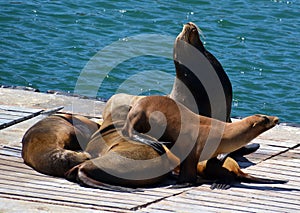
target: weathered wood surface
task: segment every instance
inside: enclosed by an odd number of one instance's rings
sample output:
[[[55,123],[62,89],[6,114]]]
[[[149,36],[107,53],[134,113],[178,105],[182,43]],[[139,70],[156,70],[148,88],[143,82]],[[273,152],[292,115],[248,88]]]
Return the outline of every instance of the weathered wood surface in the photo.
[[[36,122],[45,117],[45,115],[39,115],[34,117],[0,130],[0,212],[130,212],[300,212],[300,141],[300,128],[285,126],[278,126],[263,134],[253,141],[261,144],[260,150],[250,155],[241,162],[241,166],[248,167],[243,170],[257,176],[279,179],[289,180],[288,184],[273,185],[241,184],[226,190],[211,190],[208,185],[178,189],[170,189],[161,187],[146,189],[142,191],[130,193],[106,191],[97,189],[85,188],[61,178],[57,178],[40,174],[24,164],[21,155],[21,146],[20,142],[26,130]],[[7,98],[0,97],[0,104],[9,107],[19,107],[18,110],[33,109],[38,111],[51,109],[61,105],[66,106],[70,103],[60,100],[64,97],[58,97],[59,101],[55,103],[55,97],[39,94],[42,100],[38,99],[34,92],[34,105],[25,98],[16,104],[4,102]],[[103,103],[94,103],[94,106],[101,106],[89,115],[100,115],[97,112],[102,110]],[[81,104],[86,101],[90,104],[89,100],[79,100]],[[0,93],[5,94],[0,88]],[[51,99],[51,105],[47,106]]]
[[[162,209],[162,213],[166,209],[176,212],[195,212],[199,211],[214,212],[296,212],[300,212],[300,171],[299,167],[300,157],[300,148],[295,148],[297,149],[287,151],[284,155],[277,156],[272,159],[260,163],[244,170],[254,175],[262,177],[269,177],[289,180],[288,184],[278,185],[243,184],[232,188],[228,190],[217,190],[212,191],[206,186],[195,187],[177,196],[167,198],[160,202],[151,205],[142,210],[145,212],[160,212]]]
[[[37,109],[33,109],[20,107],[8,106],[4,105],[0,105],[0,129],[2,129],[15,124],[19,123],[23,121],[34,117],[41,113],[44,110]]]
[[[41,174],[33,170],[24,164],[20,154],[22,149],[13,147],[1,146],[0,151],[0,198],[12,199],[49,204],[59,205],[80,208],[83,210],[88,209],[92,209],[104,211],[116,211],[121,212],[136,209],[140,206],[180,193],[188,189],[170,189],[160,188],[146,189],[145,191],[129,193],[123,193],[87,188],[82,187],[74,183],[65,180],[61,178],[52,177]]]

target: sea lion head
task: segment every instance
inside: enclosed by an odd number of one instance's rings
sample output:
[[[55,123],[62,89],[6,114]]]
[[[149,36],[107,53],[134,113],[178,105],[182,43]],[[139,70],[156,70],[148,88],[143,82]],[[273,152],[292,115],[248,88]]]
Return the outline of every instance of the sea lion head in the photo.
[[[202,36],[202,32],[198,26],[192,22],[187,22],[189,23],[184,24],[183,28],[181,32],[177,37],[175,41],[175,46],[178,41],[178,40],[182,40],[188,43],[196,48],[200,51],[203,52],[205,49],[200,39],[200,33]]]
[[[274,127],[279,122],[279,118],[275,116],[270,116],[258,114],[251,116],[253,119],[250,120],[250,123],[252,120],[252,128],[260,128],[264,131],[265,131]]]

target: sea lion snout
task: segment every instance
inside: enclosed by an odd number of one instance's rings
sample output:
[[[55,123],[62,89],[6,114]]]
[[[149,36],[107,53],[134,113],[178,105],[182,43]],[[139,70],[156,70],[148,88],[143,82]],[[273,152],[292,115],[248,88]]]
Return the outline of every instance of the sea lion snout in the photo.
[[[199,34],[199,32],[202,36],[202,32],[197,25],[192,22],[187,22],[189,23],[184,24],[181,33],[177,36],[176,41],[181,40],[182,40],[194,46],[195,47],[201,46],[203,45],[200,39]]]
[[[276,124],[274,125],[279,124],[279,118],[275,116],[271,116],[273,117],[273,123]]]

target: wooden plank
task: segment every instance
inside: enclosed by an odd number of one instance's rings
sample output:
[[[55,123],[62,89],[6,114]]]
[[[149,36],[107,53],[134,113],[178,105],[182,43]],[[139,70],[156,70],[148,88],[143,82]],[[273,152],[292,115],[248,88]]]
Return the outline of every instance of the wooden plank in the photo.
[[[0,110],[0,116],[1,114],[5,115],[20,116],[24,116],[25,114],[25,116],[33,113],[29,112],[24,112],[18,111],[14,111]]]
[[[250,190],[250,194],[248,189],[241,189],[238,191],[234,189],[225,191],[217,191],[219,190],[209,191],[202,189],[204,188],[191,190],[188,193],[180,195],[179,196],[170,198],[173,202],[178,203],[178,202],[182,203],[195,204],[200,203],[206,206],[213,206],[221,208],[219,209],[228,208],[234,210],[239,210],[243,211],[246,209],[253,211],[254,210],[264,210],[268,205],[268,209],[274,211],[285,211],[288,209],[294,210],[299,208],[299,205],[295,204],[293,200],[278,197],[274,197],[266,193],[266,191],[262,194],[256,194],[257,191],[261,193],[261,190]]]
[[[139,202],[134,203],[129,201],[125,202],[119,199],[106,199],[101,196],[102,192],[97,195],[84,197],[78,196],[78,194],[71,191],[65,189],[65,194],[60,191],[57,192],[53,190],[44,190],[36,187],[34,188],[29,187],[23,184],[21,185],[22,187],[17,186],[13,183],[8,183],[4,184],[0,183],[0,193],[9,194],[16,196],[20,196],[20,198],[24,196],[33,198],[45,199],[54,203],[57,202],[64,202],[75,203],[85,205],[91,205],[101,207],[101,206],[106,207],[125,209],[129,209],[135,207]],[[24,189],[26,189],[26,194],[24,194]]]
[[[1,202],[0,208],[0,212],[3,213],[7,212],[12,213],[18,213],[22,212],[23,213],[27,212],[30,213],[51,212],[55,212],[74,213],[72,212],[81,213],[95,213],[100,212],[94,209],[88,208],[85,209],[76,207],[65,206],[61,205],[44,203],[36,202],[31,202],[22,200],[14,199],[14,197],[9,197],[11,198],[0,198],[0,204]],[[101,208],[101,212],[112,212],[110,211],[105,211]]]
[[[1,105],[0,106],[0,110],[6,111],[17,112],[23,112],[33,114],[31,113],[36,113],[42,111],[41,109],[28,108],[15,106]]]
[[[235,208],[235,206],[225,207],[227,206],[221,206],[223,207],[218,206],[214,203],[209,201],[205,202],[198,201],[195,203],[186,203],[182,200],[180,199],[175,201],[171,200],[164,200],[158,203],[154,204],[150,206],[145,209],[146,212],[155,212],[158,210],[167,210],[173,212],[249,212],[249,209],[248,211],[244,208],[238,208],[240,207]]]
[[[21,149],[23,148],[19,147],[13,147],[4,145],[0,145],[0,156],[3,155],[14,157],[17,157],[21,158]],[[12,158],[16,160],[19,158]]]
[[[276,190],[276,188],[273,190],[263,191],[258,188],[249,189],[245,188],[234,188],[231,190],[210,190],[210,189],[206,187],[206,191],[204,188],[199,188],[189,191],[185,194],[191,197],[192,197],[200,199],[205,199],[209,201],[214,198],[222,198],[218,200],[222,203],[222,199],[228,199],[232,201],[241,201],[246,199],[249,200],[251,199],[251,203],[254,203],[259,202],[257,203],[273,202],[275,206],[276,205],[283,205],[281,204],[294,206],[294,208],[299,208],[299,204],[289,198],[284,197],[280,196],[280,190]],[[270,195],[272,196],[266,196],[266,194]],[[247,192],[247,191],[252,193],[244,193]],[[296,198],[296,200],[298,199],[300,198]],[[235,205],[239,205],[238,203]]]
[[[4,119],[0,118],[0,125],[4,125],[3,124],[12,122],[14,119],[13,118],[9,119],[6,119],[2,118]]]
[[[27,112],[22,116],[10,114],[6,115],[2,113],[1,115],[0,113],[0,118],[2,119],[0,125],[0,130],[8,127],[18,123],[29,119],[34,117],[41,113],[44,110],[29,109],[15,108],[15,107],[12,109],[7,109],[7,111],[20,113],[21,112]],[[3,110],[3,108],[6,106],[0,106],[0,109]],[[31,113],[28,113],[29,112]]]
[[[57,178],[41,174],[24,164],[21,155],[21,147],[0,146],[0,203],[3,200],[17,200],[21,202],[26,202],[26,205],[30,205],[37,204],[41,206],[49,205],[50,211],[53,205],[65,207],[79,211],[96,210],[100,212],[104,211],[115,212],[197,212],[201,211],[210,212],[298,212],[300,209],[300,170],[298,169],[300,161],[300,147],[295,148],[296,141],[292,140],[289,145],[289,139],[281,135],[283,142],[274,140],[277,136],[275,135],[272,139],[268,140],[261,138],[257,141],[261,142],[261,147],[256,153],[246,156],[250,160],[255,159],[258,164],[242,170],[256,176],[280,179],[287,179],[291,181],[287,184],[270,185],[248,184],[237,185],[227,190],[210,190],[208,185],[204,185],[196,187],[189,187],[181,189],[169,189],[161,187],[146,189],[144,191],[131,193],[122,193],[82,187],[74,183],[68,181],[62,178]],[[3,205],[4,204],[0,204],[0,213]],[[279,155],[268,159],[272,155]]]
[[[176,192],[185,190],[183,189],[167,190],[161,189],[157,190],[147,189],[143,192],[129,193],[117,192],[86,188],[70,182],[62,178],[57,178],[48,176],[38,173],[23,163],[20,156],[16,157],[11,155],[19,154],[20,150],[7,147],[3,147],[0,156],[0,194],[5,195],[5,197],[14,197],[21,200],[30,200],[36,202],[46,202],[51,204],[56,203],[60,205],[70,205],[78,207],[87,208],[89,206],[101,210],[105,208],[106,210],[110,208],[114,211],[117,209],[122,211],[139,208],[137,206],[142,206],[146,203],[151,203],[167,196],[171,196]],[[3,155],[3,150],[5,150],[7,155]]]
[[[64,207],[70,207],[74,210],[70,212],[75,212],[79,209],[84,210],[80,212],[82,212],[88,210],[97,210],[97,212],[121,212],[119,213],[126,212],[130,212],[126,209],[123,209],[115,207],[111,207],[95,205],[87,205],[80,203],[76,203],[64,201],[57,201],[53,202],[52,200],[37,198],[36,197],[24,196],[21,199],[19,196],[15,196],[11,194],[2,193],[4,194],[0,194],[0,201],[4,198],[11,199],[9,200],[13,200],[28,201],[27,205],[31,206],[37,203],[42,207],[44,207],[44,204],[51,204],[47,206],[49,207],[51,205],[56,205],[63,208]],[[28,212],[32,213],[31,212],[26,210],[29,208],[25,208],[20,212]],[[55,212],[52,208],[49,212]],[[1,208],[3,204],[0,203]]]
[[[69,195],[71,192],[75,196],[80,199],[93,199],[96,192],[100,192],[102,190],[91,190],[87,188],[76,186],[78,185],[73,183],[71,184],[65,184],[66,180],[62,181],[60,184],[51,182],[47,182],[42,179],[31,179],[30,176],[22,176],[18,175],[14,176],[12,172],[8,172],[3,175],[0,174],[0,179],[4,180],[6,185],[17,183],[21,186],[26,186],[26,189],[30,189],[36,191],[35,189],[41,190],[47,192],[51,192],[58,193],[63,196],[67,197],[71,197]],[[111,201],[119,202],[123,203],[124,194],[127,196],[126,202],[127,204],[138,205],[144,202],[152,202],[154,197],[147,194],[140,193],[138,197],[136,194],[137,193],[110,193],[110,191],[106,191],[100,195],[103,201],[111,202]],[[66,194],[66,188],[68,188],[70,187],[73,189],[68,189]],[[77,190],[80,189],[80,191]]]
[[[62,109],[64,107],[56,107],[45,111],[41,109],[37,109],[18,107],[12,106],[0,105],[0,130],[29,119],[34,117],[42,113],[45,114],[49,115],[54,113]]]

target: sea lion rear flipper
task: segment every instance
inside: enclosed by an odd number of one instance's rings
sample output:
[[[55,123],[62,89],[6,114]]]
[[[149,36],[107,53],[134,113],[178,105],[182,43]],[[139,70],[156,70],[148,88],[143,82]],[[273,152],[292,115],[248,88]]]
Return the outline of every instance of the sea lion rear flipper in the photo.
[[[77,182],[81,185],[87,187],[96,188],[104,190],[114,191],[123,192],[131,192],[142,191],[139,189],[129,188],[125,187],[117,186],[109,184],[104,183],[93,179],[87,176],[87,174],[85,173],[81,167],[82,167],[82,165],[78,165],[67,171],[65,175],[66,179],[73,182]]]
[[[266,184],[284,184],[288,182],[287,180],[282,180],[272,179],[256,177],[245,173],[244,174],[243,176],[239,176],[238,178],[240,182],[249,183]]]

